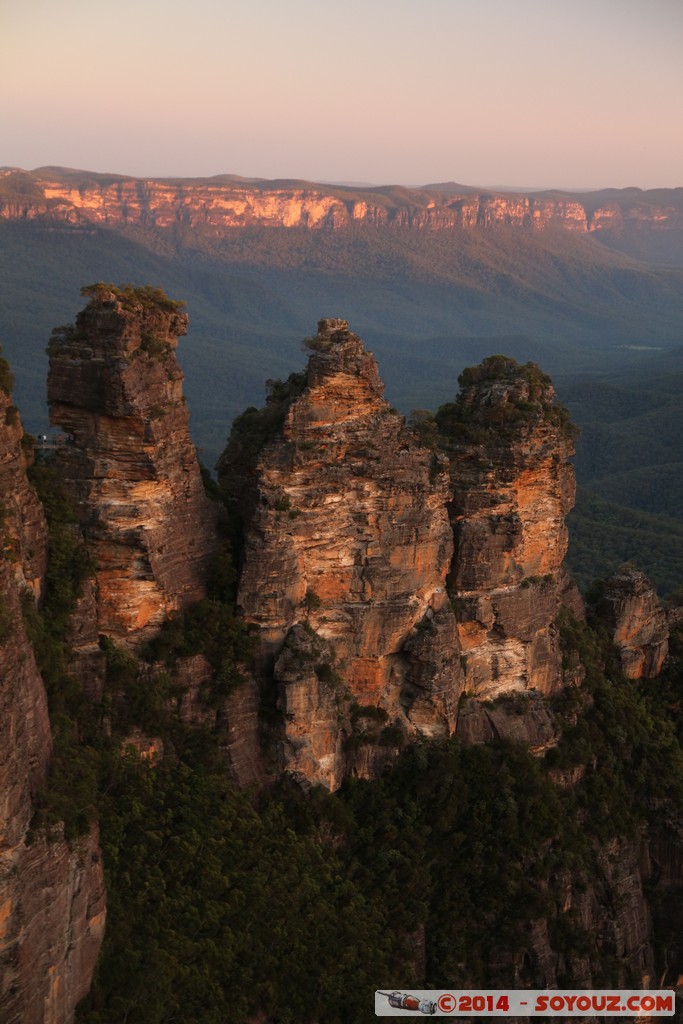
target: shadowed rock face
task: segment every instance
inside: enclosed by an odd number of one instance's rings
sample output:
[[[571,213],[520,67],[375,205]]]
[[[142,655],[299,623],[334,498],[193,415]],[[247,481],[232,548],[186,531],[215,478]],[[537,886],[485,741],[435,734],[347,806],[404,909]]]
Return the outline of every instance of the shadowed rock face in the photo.
[[[447,515],[448,481],[445,460],[421,446],[383,398],[375,360],[343,320],[321,320],[309,364],[305,390],[289,407],[282,430],[256,456],[256,505],[247,526],[244,563],[237,600],[245,617],[262,631],[263,671],[268,676],[274,663],[284,724],[283,766],[335,789],[351,762],[341,749],[349,731],[349,704],[384,709],[388,720],[406,734],[446,735],[453,728],[460,685],[460,671],[454,622],[444,585],[453,550]],[[305,625],[327,649],[325,660],[308,650],[300,637],[283,652],[289,633]],[[223,482],[230,483],[231,464],[225,456],[220,465]],[[434,643],[432,654],[415,639],[420,631]],[[304,754],[298,741],[307,734]]]
[[[567,584],[562,566],[567,546],[565,517],[573,505],[575,493],[574,469],[567,460],[574,453],[572,433],[562,410],[554,405],[554,392],[549,379],[533,363],[523,367],[498,355],[461,375],[462,390],[455,403],[441,408],[436,418],[449,446],[453,499],[450,509],[455,542],[455,552],[448,585],[456,598],[459,637],[466,663],[466,688],[476,696],[491,697],[510,691],[533,688],[547,694],[561,686],[561,661],[555,619]]]
[[[9,398],[0,390],[0,482],[4,511],[5,558],[0,559],[0,1019],[5,1024],[61,1024],[72,1019],[76,1004],[88,991],[104,928],[104,885],[96,831],[72,847],[58,834],[48,841],[42,834],[26,845],[36,791],[44,784],[52,752],[52,744],[44,686],[23,623],[20,601],[20,587],[40,595],[44,576],[47,535],[42,510],[27,479],[21,446],[22,426],[14,411],[8,418]]]
[[[27,459],[21,444],[23,429],[19,415],[8,394],[0,388],[0,495],[0,501],[2,509],[3,556],[11,561],[17,583],[27,588],[38,598],[42,593],[47,563],[47,530],[42,506],[26,475]]]
[[[607,582],[597,610],[606,621],[619,656],[621,670],[629,679],[645,679],[657,676],[660,672],[668,653],[669,628],[666,615],[652,585],[642,572],[628,569],[614,574]]]
[[[186,332],[187,316],[158,290],[97,286],[86,292],[92,298],[73,326],[55,331],[51,342],[48,393],[51,422],[61,427],[72,439],[59,454],[61,470],[74,503],[97,572],[89,595],[86,587],[84,617],[96,622],[96,631],[134,645],[145,639],[168,616],[205,595],[207,564],[215,545],[215,514],[203,490],[195,449],[189,435],[187,410],[182,394],[182,373],[174,355],[178,336]],[[92,643],[92,628],[82,625],[84,647]]]

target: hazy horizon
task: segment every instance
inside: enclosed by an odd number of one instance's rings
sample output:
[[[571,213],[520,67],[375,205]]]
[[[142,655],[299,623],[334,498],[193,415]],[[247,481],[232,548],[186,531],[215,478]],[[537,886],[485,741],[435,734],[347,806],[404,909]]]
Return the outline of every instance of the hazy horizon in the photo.
[[[117,169],[108,168],[104,170],[87,167],[67,166],[53,163],[32,167],[21,167],[17,165],[0,165],[0,172],[15,171],[34,173],[47,168],[72,172],[83,172],[98,175],[145,180],[171,181],[176,180],[209,180],[223,177],[247,181],[300,181],[324,186],[354,189],[381,189],[395,187],[417,190],[447,184],[469,188],[479,188],[490,191],[529,193],[551,192],[555,191],[579,194],[603,191],[607,189],[636,189],[642,192],[681,188],[683,185],[643,187],[635,184],[619,186],[606,184],[590,187],[567,184],[556,185],[540,184],[536,185],[480,182],[409,182],[393,179],[385,181],[339,181],[279,175],[270,179],[259,175],[246,176],[230,171],[223,171],[210,175],[138,175]]]
[[[266,0],[257,9],[211,0],[120,0],[115,9],[78,0],[30,0],[20,5],[1,0],[0,77],[0,164],[21,167],[59,166],[138,177],[210,177],[222,174],[277,179],[417,185],[453,181],[486,188],[592,190],[610,187],[665,188],[683,186],[683,133],[679,122],[683,91],[683,5],[677,0],[463,0],[395,0],[391,5],[348,0],[342,12],[323,0],[294,0],[287,6]]]

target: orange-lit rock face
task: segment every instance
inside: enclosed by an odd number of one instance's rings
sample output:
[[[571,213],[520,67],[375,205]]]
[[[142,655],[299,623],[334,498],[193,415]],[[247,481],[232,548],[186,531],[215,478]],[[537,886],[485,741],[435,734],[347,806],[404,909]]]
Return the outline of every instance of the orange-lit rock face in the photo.
[[[668,653],[669,628],[666,615],[652,585],[642,573],[636,570],[625,569],[609,578],[599,604],[599,611],[608,622],[613,641],[618,652],[622,671],[629,679],[645,679],[657,676],[660,672]]]
[[[11,402],[11,398],[0,388],[0,495],[2,507],[3,557],[11,562],[19,586],[28,588],[38,598],[42,592],[47,563],[47,529],[42,507],[26,476],[27,460],[21,444],[23,429],[17,409]]]
[[[203,490],[195,449],[189,437],[188,414],[182,394],[182,374],[174,355],[178,334],[185,334],[187,318],[166,301],[100,291],[78,318],[76,327],[56,332],[50,346],[50,371],[48,385],[51,421],[73,438],[59,454],[61,470],[74,502],[95,567],[94,596],[97,632],[134,643],[141,641],[170,614],[205,595],[205,567],[214,547],[214,514]],[[86,627],[83,636],[93,642]]]
[[[340,681],[334,694],[325,678],[315,683],[315,665],[302,660],[301,671],[293,673],[291,652],[279,666],[280,697],[289,751],[297,735],[312,733],[305,752],[290,757],[293,770],[335,788],[345,768],[335,698],[382,708],[410,734],[417,728],[410,711],[414,707],[421,732],[446,734],[453,726],[459,686],[459,661],[454,627],[450,639],[456,647],[439,661],[439,672],[420,674],[406,644],[419,625],[428,626],[437,613],[453,622],[444,584],[452,552],[452,539],[445,507],[449,482],[444,460],[421,447],[384,400],[375,361],[342,321],[321,321],[304,393],[290,406],[282,434],[262,451],[258,460],[258,501],[247,531],[245,561],[237,599],[247,620],[259,626],[265,650],[276,659],[294,625],[305,624],[334,652],[331,668]]]
[[[564,584],[562,565],[568,543],[565,517],[574,503],[575,485],[573,468],[567,461],[573,450],[571,436],[553,410],[554,394],[547,377],[531,383],[525,379],[525,368],[519,367],[501,380],[483,380],[466,387],[458,400],[463,431],[452,446],[451,470],[454,499],[451,511],[455,540],[455,553],[449,584],[457,599],[458,630],[466,666],[466,688],[475,695],[489,698],[504,692],[532,688],[547,694],[561,686],[561,659],[555,621]]]
[[[0,219],[50,218],[76,224],[93,223],[110,227],[156,227],[164,230],[195,229],[213,234],[226,230],[253,226],[340,229],[353,222],[437,230],[505,225],[541,229],[554,224],[581,233],[605,230],[621,230],[625,227],[681,227],[681,211],[675,203],[663,207],[630,194],[595,208],[579,196],[476,193],[453,186],[452,191],[379,189],[368,192],[304,182],[284,185],[277,182],[253,184],[217,179],[164,181],[84,174],[76,186],[69,174],[43,174],[9,171],[2,175],[8,179],[4,197],[0,199]]]

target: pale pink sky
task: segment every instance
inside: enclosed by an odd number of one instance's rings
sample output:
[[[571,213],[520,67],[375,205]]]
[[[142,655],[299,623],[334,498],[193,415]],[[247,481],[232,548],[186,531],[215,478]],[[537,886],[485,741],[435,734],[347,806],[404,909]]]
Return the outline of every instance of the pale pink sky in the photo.
[[[0,164],[28,168],[51,164],[145,176],[202,176],[219,174],[416,184],[448,180],[473,184],[588,188],[610,186],[671,187],[683,185],[683,0],[380,0],[265,0],[249,5],[243,0],[116,0],[0,0]]]

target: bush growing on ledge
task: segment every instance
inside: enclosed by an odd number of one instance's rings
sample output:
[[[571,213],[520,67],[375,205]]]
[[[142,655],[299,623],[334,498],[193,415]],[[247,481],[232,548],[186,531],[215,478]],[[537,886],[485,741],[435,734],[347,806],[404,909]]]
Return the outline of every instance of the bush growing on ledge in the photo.
[[[292,403],[302,394],[307,385],[307,371],[290,374],[286,381],[276,380],[267,381],[267,392],[266,405],[259,409],[253,406],[248,408],[234,420],[224,457],[234,462],[242,469],[252,469],[258,456],[265,446],[279,434],[283,427],[287,411]]]
[[[487,358],[478,366],[465,369],[457,379],[463,390],[487,382],[501,381],[510,385],[509,393],[494,400],[482,403],[469,401],[466,394],[459,394],[455,401],[441,406],[435,416],[441,443],[447,449],[459,443],[468,443],[480,445],[497,444],[510,438],[519,428],[535,425],[543,420],[557,427],[562,437],[572,440],[578,436],[578,428],[572,423],[568,410],[559,403],[548,399],[552,386],[551,380],[535,363],[519,364],[510,357],[496,355]],[[527,394],[515,394],[515,385],[520,386]]]
[[[174,300],[167,296],[162,288],[150,285],[140,286],[135,286],[129,283],[119,286],[102,282],[98,282],[81,288],[81,296],[90,299],[92,304],[97,304],[112,295],[128,310],[132,310],[141,305],[147,311],[157,310],[167,312],[177,312],[186,308],[186,303],[182,300]]]
[[[214,681],[208,703],[215,703],[234,689],[243,679],[239,665],[248,661],[253,654],[254,641],[243,622],[235,617],[230,606],[221,602],[205,599],[192,606],[176,618],[163,624],[158,634],[146,645],[144,656],[149,662],[161,661],[171,668],[177,658],[201,654],[205,656],[214,670]]]

